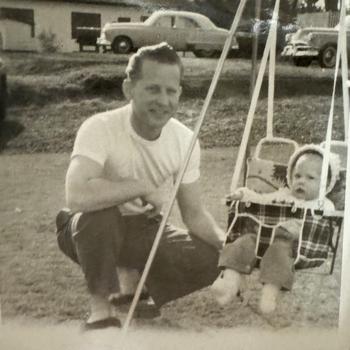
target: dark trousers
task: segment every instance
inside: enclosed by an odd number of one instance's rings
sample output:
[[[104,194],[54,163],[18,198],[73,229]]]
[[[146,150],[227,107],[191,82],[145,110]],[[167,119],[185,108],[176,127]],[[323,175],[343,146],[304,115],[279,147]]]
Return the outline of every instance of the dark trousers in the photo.
[[[293,245],[292,240],[280,237],[277,236],[271,245],[267,249],[260,263],[260,281],[263,283],[269,283],[291,291],[294,281],[294,268]],[[226,245],[222,251],[219,261],[219,266],[222,268],[229,268],[243,274],[250,274],[256,265],[257,258],[256,257],[255,251],[257,235],[253,233],[248,233],[239,237],[233,242]]]
[[[57,215],[57,238],[60,249],[75,262],[81,266],[86,280],[89,292],[95,295],[107,296],[112,293],[119,291],[119,285],[116,266],[122,266],[134,268],[142,271],[147,259],[160,223],[161,217],[150,219],[143,215],[122,216],[117,207],[113,207],[93,212],[71,215],[63,210]],[[219,272],[217,265],[219,253],[216,248],[183,230],[167,225],[165,229],[148,277],[146,282],[147,288],[158,306],[175,299],[191,293],[211,284],[215,279]]]

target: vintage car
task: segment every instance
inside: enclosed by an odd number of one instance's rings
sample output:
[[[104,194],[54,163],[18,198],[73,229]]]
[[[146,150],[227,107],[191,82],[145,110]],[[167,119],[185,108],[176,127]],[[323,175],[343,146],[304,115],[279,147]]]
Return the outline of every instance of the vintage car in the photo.
[[[0,122],[4,119],[5,119],[6,114],[7,96],[7,83],[6,85],[7,79],[5,65],[2,59],[0,57]]]
[[[79,45],[79,51],[84,51],[84,47],[87,46],[94,46],[96,51],[100,50],[99,49],[96,42],[97,42],[97,38],[100,36],[101,28],[97,27],[77,27],[76,30],[76,41]]]
[[[294,34],[288,35],[286,37],[286,45],[283,50],[282,57],[291,58],[296,66],[309,66],[313,60],[318,60],[320,66],[324,68],[333,68],[336,62],[337,40],[338,40],[339,24],[332,28],[319,28],[313,27],[303,28],[299,30]],[[350,48],[350,16],[346,16],[347,43],[348,48]]]
[[[267,39],[271,24],[271,20],[260,20],[252,19],[241,25],[237,28],[236,37],[238,43],[239,49],[239,53],[244,56],[250,55],[252,54],[253,40],[254,35],[256,35],[258,42],[257,41],[258,49],[258,54],[261,55],[265,47]],[[285,38],[286,34],[297,32],[298,26],[292,23],[284,24],[278,23],[277,30],[277,36],[276,49],[279,54],[285,46]]]
[[[175,48],[178,51],[191,51],[198,57],[211,57],[222,50],[223,46],[228,34],[227,30],[216,26],[210,19],[203,15],[197,13],[184,11],[164,11],[155,11],[145,22],[117,23],[107,23],[103,28],[100,36],[97,40],[97,44],[104,49],[110,45],[113,52],[118,53],[125,54],[135,50],[142,46],[156,44],[165,41]],[[238,46],[234,38],[232,44],[232,49],[237,49]]]

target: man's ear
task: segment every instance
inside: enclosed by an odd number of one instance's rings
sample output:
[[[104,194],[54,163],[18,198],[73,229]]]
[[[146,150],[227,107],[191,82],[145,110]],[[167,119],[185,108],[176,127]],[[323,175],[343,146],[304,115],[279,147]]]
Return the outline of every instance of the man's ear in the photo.
[[[123,93],[126,99],[129,101],[132,99],[132,82],[128,79],[124,79],[122,86]]]

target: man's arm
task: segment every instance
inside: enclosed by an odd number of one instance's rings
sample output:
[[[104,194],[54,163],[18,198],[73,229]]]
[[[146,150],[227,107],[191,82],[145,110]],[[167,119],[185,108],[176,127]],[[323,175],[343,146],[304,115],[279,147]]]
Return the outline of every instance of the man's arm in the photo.
[[[66,177],[66,203],[69,208],[75,212],[80,211],[93,211],[121,204],[136,198],[141,197],[147,202],[151,204],[155,207],[160,200],[155,194],[155,189],[149,184],[144,181],[131,179],[121,179],[116,182],[109,181],[103,178],[103,169],[101,165],[94,161],[84,156],[76,156],[71,160]]]
[[[177,198],[182,218],[189,231],[193,234],[219,249],[222,249],[225,239],[225,233],[217,224],[213,218],[205,208],[203,205],[200,194],[200,189],[199,180],[193,183],[180,185],[179,192],[178,190]]]

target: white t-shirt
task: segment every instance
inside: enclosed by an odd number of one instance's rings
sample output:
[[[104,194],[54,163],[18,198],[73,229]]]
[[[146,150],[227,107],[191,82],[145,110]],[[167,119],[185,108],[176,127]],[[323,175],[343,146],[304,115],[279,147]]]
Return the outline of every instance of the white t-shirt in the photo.
[[[71,157],[79,155],[89,158],[101,165],[104,170],[104,178],[111,181],[117,181],[122,178],[145,179],[149,181],[156,187],[164,186],[169,190],[182,166],[192,139],[193,132],[177,120],[171,118],[162,130],[160,137],[156,140],[150,141],[142,138],[135,132],[131,124],[131,116],[132,108],[130,104],[121,108],[92,116],[83,123],[78,132]],[[199,179],[200,151],[198,140],[183,178],[182,183],[191,183]],[[119,206],[121,211],[125,215],[141,213],[146,210],[139,198]]]

